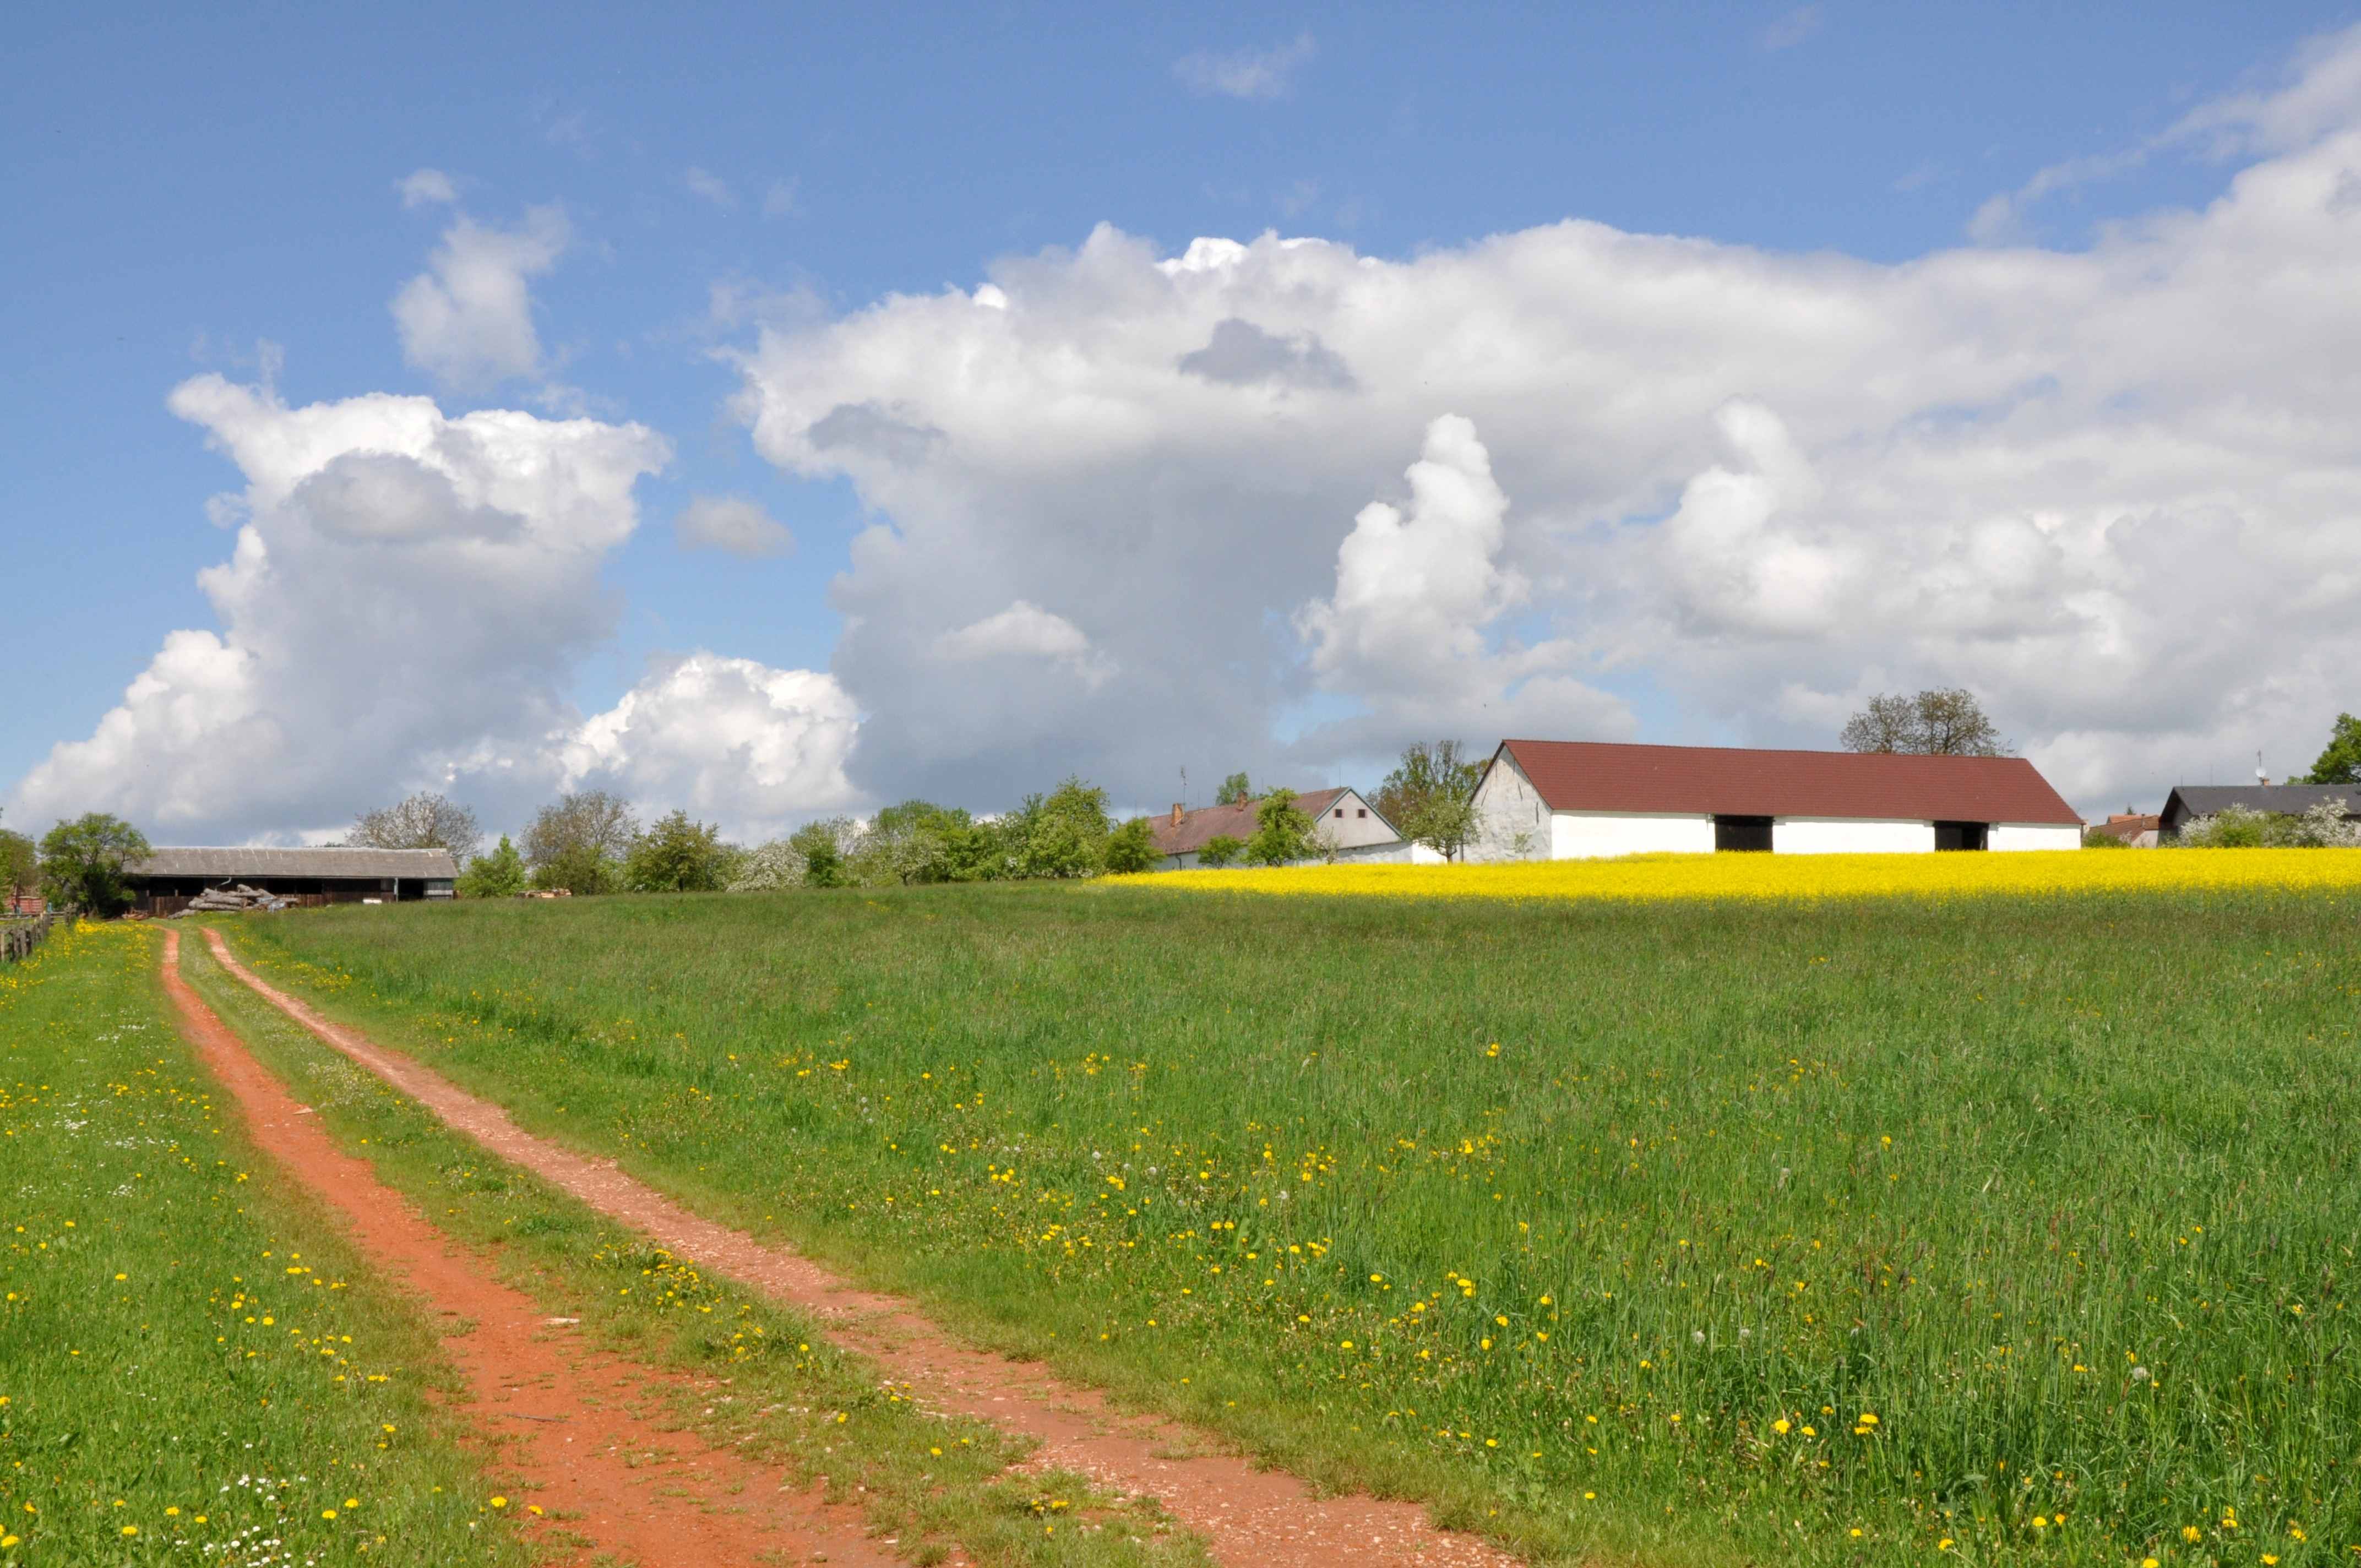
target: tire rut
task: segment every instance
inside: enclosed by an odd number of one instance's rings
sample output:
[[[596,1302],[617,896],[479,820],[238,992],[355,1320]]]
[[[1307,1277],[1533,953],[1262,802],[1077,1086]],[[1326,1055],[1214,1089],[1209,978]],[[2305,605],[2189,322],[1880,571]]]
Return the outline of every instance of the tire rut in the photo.
[[[1038,1463],[1072,1469],[1114,1490],[1153,1497],[1177,1519],[1204,1534],[1216,1561],[1238,1568],[1302,1568],[1347,1563],[1389,1568],[1515,1568],[1521,1560],[1477,1536],[1437,1529],[1420,1505],[1357,1494],[1321,1498],[1300,1478],[1225,1455],[1191,1453],[1221,1441],[1170,1420],[1122,1414],[1098,1390],[1068,1382],[1034,1365],[1015,1363],[957,1342],[903,1299],[862,1289],[803,1255],[704,1218],[622,1171],[614,1160],[589,1158],[519,1128],[501,1107],[467,1092],[413,1059],[381,1047],[266,982],[237,960],[217,929],[205,929],[210,948],[226,970],[326,1044],[366,1068],[493,1152],[537,1174],[598,1210],[641,1230],[672,1252],[830,1321],[831,1333],[876,1362],[936,1410],[975,1417],[1039,1441]]]

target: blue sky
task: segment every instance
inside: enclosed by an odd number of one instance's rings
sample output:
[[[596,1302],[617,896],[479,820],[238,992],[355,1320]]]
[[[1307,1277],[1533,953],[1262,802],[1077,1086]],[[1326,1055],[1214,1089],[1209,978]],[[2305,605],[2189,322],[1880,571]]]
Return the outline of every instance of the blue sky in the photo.
[[[0,783],[92,731],[173,630],[222,624],[196,577],[232,549],[205,504],[241,477],[165,399],[192,375],[271,382],[291,408],[379,392],[434,396],[446,414],[505,406],[648,427],[669,442],[668,462],[638,483],[639,526],[598,564],[616,614],[549,678],[581,715],[611,709],[659,658],[700,649],[774,669],[843,674],[866,721],[895,702],[845,638],[853,541],[864,527],[922,537],[894,506],[987,511],[1010,491],[916,499],[878,473],[758,445],[745,407],[766,322],[785,345],[899,297],[973,289],[1008,258],[1073,253],[1104,223],[1169,258],[1200,236],[1309,235],[1400,265],[1567,219],[1777,254],[1792,269],[1885,267],[1987,244],[2070,258],[2142,214],[2203,210],[2242,170],[2291,148],[2159,138],[2225,97],[2288,91],[2307,45],[2353,19],[2350,5],[1872,7],[1213,7],[1113,16],[1102,7],[840,11],[415,6],[376,17],[302,7],[120,8],[20,16],[0,73],[11,280],[0,306],[9,457],[1,488],[16,670],[0,730]],[[1518,542],[1528,488],[1512,495],[1485,644],[1585,641],[1585,684],[1609,705],[1557,711],[1653,738],[1799,738],[1809,701],[1768,728],[1701,697],[1714,676],[1664,666],[1633,639],[1684,636],[1677,614],[1586,612],[1581,571]],[[536,207],[561,212],[568,242],[528,283],[543,357],[534,373],[458,388],[413,364],[387,307],[458,217],[511,231]],[[2235,723],[2156,722],[2109,751],[2086,714],[2003,714],[2090,790],[2161,792],[2163,771],[2224,767],[2256,737]],[[1198,735],[1191,776],[1247,751],[1268,766],[1353,773],[1389,738],[1371,729],[1315,756],[1299,737],[1334,713],[1389,711],[1350,671],[1266,693],[1246,730]],[[958,794],[965,752],[863,744],[847,785],[714,806],[751,823],[920,788]],[[192,833],[312,832],[414,778],[332,779],[261,814],[216,800],[173,807]],[[669,522],[696,494],[750,498],[794,532],[793,554],[752,560],[680,548]],[[1679,477],[1651,473],[1569,496],[1543,532],[1598,546],[1631,515],[1671,513]],[[1343,494],[1299,554],[1329,564],[1362,501],[1400,492],[1414,438],[1285,494]],[[1137,674],[1141,657],[1065,652],[1068,632],[1112,647],[1076,608],[1049,605],[1041,623],[994,622],[1097,691]],[[975,754],[976,805],[1025,773],[1064,772],[1060,723],[1042,719],[1015,756]],[[2006,233],[1971,230],[1985,203],[2075,159],[2099,160],[2024,203]],[[1171,769],[1079,756],[1143,802]],[[1248,611],[1273,625],[1332,587],[1318,574]],[[439,170],[456,200],[404,203],[402,180]],[[2296,706],[2288,718],[2283,753],[2330,717]],[[169,771],[169,749],[116,764]],[[1153,576],[1113,588],[1154,598]]]

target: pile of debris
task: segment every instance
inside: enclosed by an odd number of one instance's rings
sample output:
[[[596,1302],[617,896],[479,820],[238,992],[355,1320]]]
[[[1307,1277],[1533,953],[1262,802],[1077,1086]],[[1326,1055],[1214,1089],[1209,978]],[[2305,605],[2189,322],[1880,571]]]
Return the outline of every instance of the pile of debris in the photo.
[[[241,913],[253,911],[276,912],[291,907],[291,901],[283,896],[255,888],[242,883],[230,887],[207,889],[171,917],[179,918],[190,914],[224,912]]]

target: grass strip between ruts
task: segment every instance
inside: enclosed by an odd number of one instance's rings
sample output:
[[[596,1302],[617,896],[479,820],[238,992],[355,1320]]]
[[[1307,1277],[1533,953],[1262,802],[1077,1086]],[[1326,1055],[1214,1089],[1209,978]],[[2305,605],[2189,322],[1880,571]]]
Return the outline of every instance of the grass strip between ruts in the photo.
[[[668,1419],[745,1456],[779,1464],[799,1485],[826,1476],[830,1501],[858,1500],[877,1533],[896,1538],[900,1553],[920,1565],[943,1560],[954,1541],[980,1563],[1062,1568],[1175,1568],[1205,1561],[1193,1536],[1173,1525],[1151,1501],[1114,1499],[1075,1474],[1056,1471],[1007,1474],[1030,1446],[980,1421],[927,1414],[862,1357],[834,1346],[816,1319],[686,1262],[478,1146],[311,1035],[224,971],[193,930],[182,945],[183,973],[265,1064],[318,1113],[341,1146],[369,1160],[381,1179],[419,1203],[440,1229],[485,1252],[501,1278],[581,1325],[605,1350],[693,1376],[699,1387],[664,1391]]]

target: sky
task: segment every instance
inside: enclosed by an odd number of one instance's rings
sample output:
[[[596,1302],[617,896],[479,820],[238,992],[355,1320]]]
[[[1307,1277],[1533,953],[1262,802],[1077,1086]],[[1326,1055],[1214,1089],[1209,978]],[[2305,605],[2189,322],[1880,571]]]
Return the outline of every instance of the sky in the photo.
[[[438,789],[509,828],[563,789],[613,788],[651,816],[680,806],[746,840],[915,795],[988,811],[1079,773],[1130,809],[1208,800],[1220,778],[1370,787],[1409,740],[1510,736],[1823,747],[1871,694],[1961,685],[2085,814],[2158,804],[2171,784],[2300,773],[2361,695],[2361,32],[2350,5],[1815,6],[895,9],[412,6],[368,17],[289,6],[55,9],[16,21],[0,72],[0,200],[16,219],[0,262],[0,571],[12,631],[0,724],[0,822],[115,811],[161,842],[317,841],[412,789]]]

